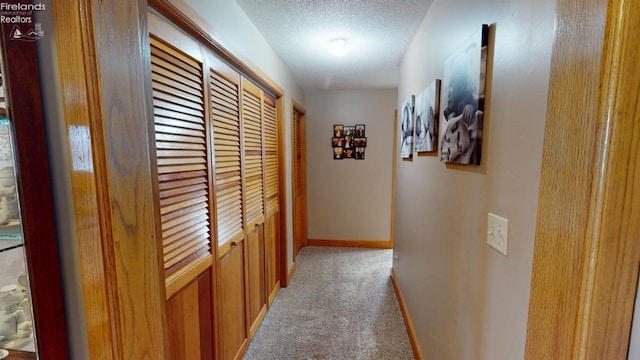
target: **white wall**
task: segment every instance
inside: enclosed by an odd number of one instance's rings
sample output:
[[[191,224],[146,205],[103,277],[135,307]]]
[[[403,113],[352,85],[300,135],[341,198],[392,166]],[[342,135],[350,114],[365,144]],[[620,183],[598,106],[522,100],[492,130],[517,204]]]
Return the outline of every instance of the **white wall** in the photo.
[[[435,156],[415,158],[411,161],[398,161],[395,227],[395,253],[398,257],[396,273],[425,359],[522,359],[524,354],[539,184],[555,11],[555,0],[434,0],[401,64],[401,77],[397,105],[412,94],[418,94],[436,78],[442,79],[444,60],[483,23],[494,24],[494,52],[487,97],[481,166],[447,166]],[[509,219],[508,256],[504,256],[486,245],[487,212],[492,212]]]
[[[308,92],[307,97],[307,155],[308,209],[308,238],[313,239],[383,241],[389,241],[391,212],[391,193],[394,109],[396,109],[397,89],[385,89],[383,90],[353,90]],[[366,124],[367,147],[364,160],[346,159],[334,161],[331,141],[334,124],[354,125]]]
[[[293,263],[293,239],[292,200],[291,191],[292,187],[291,146],[291,98],[304,107],[305,103],[305,96],[303,91],[295,81],[291,72],[271,48],[261,34],[234,0],[185,0],[211,27],[215,32],[214,37],[219,41],[232,47],[235,55],[248,60],[266,74],[285,91],[285,140],[286,158],[285,162],[286,182],[286,215],[287,227],[286,231],[288,242],[288,264]]]

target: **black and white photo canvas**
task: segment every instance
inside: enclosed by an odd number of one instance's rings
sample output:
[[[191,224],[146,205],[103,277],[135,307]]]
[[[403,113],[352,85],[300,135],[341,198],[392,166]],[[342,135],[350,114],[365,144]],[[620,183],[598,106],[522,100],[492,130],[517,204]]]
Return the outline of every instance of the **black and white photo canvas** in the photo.
[[[486,65],[489,25],[482,25],[461,47],[446,60],[444,67],[444,74],[442,94],[442,108],[439,132],[440,132],[440,160],[447,163],[452,163],[480,165],[481,159],[483,119],[484,112]]]
[[[437,151],[437,135],[440,91],[441,81],[436,79],[419,95],[416,97],[415,104],[414,152],[430,152]]]
[[[415,98],[412,94],[403,104],[402,108],[401,137],[401,149],[400,153],[402,158],[412,158],[413,150],[413,143],[414,121],[414,104]]]

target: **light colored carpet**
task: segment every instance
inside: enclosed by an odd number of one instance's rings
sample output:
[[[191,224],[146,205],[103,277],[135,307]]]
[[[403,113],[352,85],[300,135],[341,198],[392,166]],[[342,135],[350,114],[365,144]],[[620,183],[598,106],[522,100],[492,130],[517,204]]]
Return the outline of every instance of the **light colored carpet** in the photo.
[[[303,248],[297,258],[297,270],[288,288],[281,289],[251,343],[243,360],[282,360],[387,359],[391,360],[414,359],[410,343],[390,278],[392,250],[318,247]]]

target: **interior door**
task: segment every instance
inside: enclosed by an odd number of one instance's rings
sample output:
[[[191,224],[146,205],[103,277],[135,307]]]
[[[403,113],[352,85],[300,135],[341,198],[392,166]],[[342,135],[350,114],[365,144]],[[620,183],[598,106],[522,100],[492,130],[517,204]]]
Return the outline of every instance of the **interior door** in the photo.
[[[293,148],[294,152],[293,163],[293,171],[294,177],[293,181],[294,207],[293,216],[294,238],[293,251],[294,249],[294,259],[302,247],[306,245],[307,237],[307,202],[306,179],[306,118],[303,110],[295,105],[293,112],[292,122],[293,126]]]

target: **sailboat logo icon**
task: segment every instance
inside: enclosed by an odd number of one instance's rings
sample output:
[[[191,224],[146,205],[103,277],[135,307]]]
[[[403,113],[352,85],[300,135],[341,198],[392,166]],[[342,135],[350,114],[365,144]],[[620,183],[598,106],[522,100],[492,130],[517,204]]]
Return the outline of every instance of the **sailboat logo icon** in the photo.
[[[12,33],[11,38],[14,39],[18,39],[22,37],[22,33],[18,27],[16,26],[15,26]]]
[[[14,26],[10,34],[10,40],[16,40],[32,42],[40,39],[44,36],[44,32],[43,32],[39,23],[36,23],[34,29],[30,29],[25,33],[20,29],[18,25]]]

